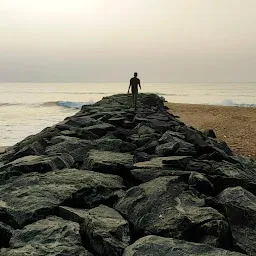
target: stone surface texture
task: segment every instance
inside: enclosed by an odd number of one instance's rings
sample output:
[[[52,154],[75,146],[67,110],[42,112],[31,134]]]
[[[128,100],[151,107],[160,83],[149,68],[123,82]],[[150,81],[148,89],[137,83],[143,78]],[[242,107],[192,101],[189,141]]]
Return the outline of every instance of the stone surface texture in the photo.
[[[78,113],[51,127],[46,128],[39,133],[28,137],[0,154],[0,256],[101,256],[190,256],[223,256],[256,255],[256,160],[234,155],[226,143],[218,140],[213,130],[201,132],[185,124],[169,112],[164,105],[164,99],[154,94],[138,94],[138,110],[132,109],[132,95],[122,94],[106,97],[92,105],[84,105]]]

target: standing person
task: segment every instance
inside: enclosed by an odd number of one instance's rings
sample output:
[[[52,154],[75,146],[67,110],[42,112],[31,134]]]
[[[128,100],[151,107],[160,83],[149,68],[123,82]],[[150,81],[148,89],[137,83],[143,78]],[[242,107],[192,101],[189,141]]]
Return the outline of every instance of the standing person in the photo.
[[[138,75],[135,71],[134,76],[134,77],[130,79],[130,84],[128,90],[128,94],[130,90],[131,87],[132,92],[133,102],[133,106],[135,109],[136,111],[137,107],[137,103],[138,91],[138,85],[140,88],[141,89],[140,79],[137,78]]]

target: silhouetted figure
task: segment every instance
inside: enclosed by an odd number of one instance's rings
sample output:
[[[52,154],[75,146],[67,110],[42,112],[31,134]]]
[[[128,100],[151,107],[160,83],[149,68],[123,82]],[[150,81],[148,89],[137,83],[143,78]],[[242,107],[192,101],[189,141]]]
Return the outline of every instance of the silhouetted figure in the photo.
[[[130,90],[131,87],[132,92],[133,102],[133,106],[136,110],[137,109],[137,105],[138,89],[138,85],[140,88],[141,89],[140,79],[137,78],[138,73],[134,73],[134,77],[130,79],[130,84],[128,90],[128,94]]]

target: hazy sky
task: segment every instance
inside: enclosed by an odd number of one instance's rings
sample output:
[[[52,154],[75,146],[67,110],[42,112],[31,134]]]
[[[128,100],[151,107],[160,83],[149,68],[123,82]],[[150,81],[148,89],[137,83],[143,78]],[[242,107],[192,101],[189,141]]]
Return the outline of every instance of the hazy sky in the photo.
[[[160,82],[233,81],[256,81],[256,0],[0,0],[0,82],[119,82],[126,81],[136,70],[143,81],[152,82]]]

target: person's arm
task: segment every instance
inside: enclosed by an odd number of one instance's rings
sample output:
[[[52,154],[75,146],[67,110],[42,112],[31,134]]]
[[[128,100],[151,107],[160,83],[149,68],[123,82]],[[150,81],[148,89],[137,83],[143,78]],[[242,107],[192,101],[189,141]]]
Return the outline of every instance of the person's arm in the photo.
[[[129,93],[131,85],[131,80],[128,88],[128,93]]]
[[[141,91],[141,84],[139,79],[139,85]]]

